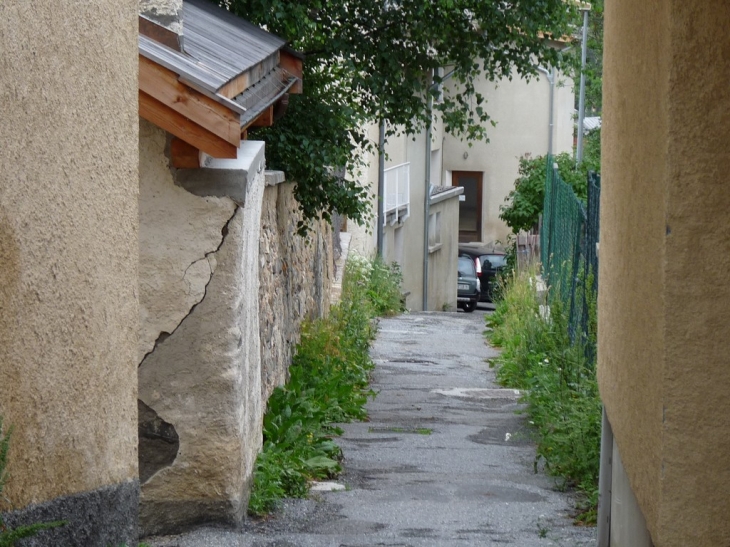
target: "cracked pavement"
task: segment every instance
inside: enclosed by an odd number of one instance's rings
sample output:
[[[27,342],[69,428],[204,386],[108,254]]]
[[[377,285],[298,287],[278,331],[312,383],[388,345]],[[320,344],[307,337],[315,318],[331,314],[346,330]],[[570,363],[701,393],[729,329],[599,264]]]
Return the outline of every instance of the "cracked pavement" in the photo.
[[[241,531],[203,528],[184,535],[146,539],[154,547],[309,547],[362,547],[369,546],[414,547],[506,545],[525,547],[595,545],[595,529],[573,526],[573,501],[569,493],[559,492],[552,478],[534,471],[534,450],[523,416],[517,415],[519,392],[497,386],[487,360],[498,353],[484,342],[484,308],[474,313],[417,313],[381,320],[378,337],[370,353],[376,363],[372,387],[379,395],[368,403],[370,422],[345,424],[345,433],[337,442],[343,448],[345,472],[337,481],[347,486],[344,491],[312,492],[309,500],[288,500],[274,518],[262,521],[249,520]]]

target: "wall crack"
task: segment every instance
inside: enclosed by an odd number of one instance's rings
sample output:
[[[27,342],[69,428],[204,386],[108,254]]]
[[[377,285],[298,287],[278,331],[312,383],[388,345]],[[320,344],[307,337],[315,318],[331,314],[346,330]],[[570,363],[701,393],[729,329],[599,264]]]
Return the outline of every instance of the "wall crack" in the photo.
[[[137,368],[141,368],[149,356],[155,352],[159,345],[163,343],[168,338],[173,335],[182,324],[193,312],[196,308],[206,297],[208,288],[215,272],[216,266],[214,260],[214,256],[222,247],[228,234],[230,225],[240,208],[236,206],[232,214],[221,229],[221,241],[215,249],[206,253],[203,257],[191,263],[185,270],[182,277],[184,281],[190,268],[204,260],[207,261],[210,271],[210,275],[203,289],[203,293],[200,299],[192,305],[188,311],[170,332],[164,331],[159,334],[151,350],[144,355]]]

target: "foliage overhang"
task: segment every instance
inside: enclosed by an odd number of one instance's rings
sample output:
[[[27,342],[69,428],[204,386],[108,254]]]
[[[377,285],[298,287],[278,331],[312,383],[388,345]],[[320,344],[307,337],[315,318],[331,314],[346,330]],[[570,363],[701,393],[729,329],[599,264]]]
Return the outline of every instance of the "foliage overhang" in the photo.
[[[266,141],[268,160],[272,167],[285,170],[297,184],[296,194],[306,219],[338,212],[362,223],[368,215],[367,192],[356,182],[365,154],[376,149],[363,130],[368,123],[386,120],[389,136],[400,130],[413,135],[432,122],[429,94],[435,99],[438,91],[425,76],[435,72],[434,83],[443,83],[437,69],[448,66],[456,85],[447,87],[431,108],[441,116],[448,131],[470,140],[486,139],[490,120],[483,97],[476,90],[475,81],[482,76],[492,80],[517,77],[528,79],[537,75],[537,65],[559,65],[560,55],[548,37],[569,35],[578,8],[559,0],[360,0],[351,3],[338,0],[231,0],[227,3],[232,11],[290,41],[291,46],[305,54],[304,94],[291,97],[287,115],[273,127],[257,131],[255,136]],[[348,177],[337,176],[338,169],[346,168]]]

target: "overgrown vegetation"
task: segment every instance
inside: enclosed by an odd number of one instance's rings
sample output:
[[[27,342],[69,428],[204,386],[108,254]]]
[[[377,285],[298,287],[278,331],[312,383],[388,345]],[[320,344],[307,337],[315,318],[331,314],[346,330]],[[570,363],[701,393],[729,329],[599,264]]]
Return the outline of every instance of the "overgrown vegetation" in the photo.
[[[39,523],[13,528],[9,528],[4,523],[0,512],[0,547],[12,547],[20,540],[26,538],[35,536],[43,530],[54,528],[64,525],[66,521],[58,521]],[[0,416],[0,500],[3,499],[3,491],[8,475],[7,469],[11,435],[13,429],[4,430],[2,416]]]
[[[547,169],[553,167],[547,165],[547,156],[541,156],[532,158],[527,155],[519,159],[519,177],[515,182],[515,188],[505,197],[505,204],[500,206],[500,218],[516,233],[524,230],[528,231],[536,228],[544,205],[545,187]],[[572,187],[577,197],[585,202],[587,198],[587,176],[590,171],[600,172],[600,144],[601,134],[600,129],[589,132],[584,141],[584,158],[580,166],[576,169],[574,156],[570,153],[562,153],[553,157],[553,161],[558,165],[558,171],[562,179]]]
[[[255,516],[271,512],[283,497],[306,497],[309,481],[334,477],[341,471],[341,451],[332,439],[343,432],[336,424],[366,417],[365,402],[376,394],[369,388],[369,376],[373,366],[368,351],[375,334],[374,318],[378,315],[391,315],[402,311],[399,270],[376,261],[353,257],[346,263],[341,302],[332,308],[328,317],[304,325],[301,338],[291,365],[289,383],[275,390],[269,400],[264,422],[264,446],[257,459],[249,510]]]
[[[548,298],[550,309],[540,306],[535,285],[538,268],[533,266],[525,271],[515,272],[504,287],[502,300],[498,302],[495,312],[487,318],[487,325],[492,329],[486,334],[492,345],[502,348],[501,355],[492,362],[497,368],[497,379],[504,386],[525,390],[523,397],[530,423],[534,430],[537,444],[536,469],[541,462],[550,474],[558,478],[561,487],[576,487],[583,495],[579,520],[594,524],[596,517],[601,425],[601,407],[593,362],[585,356],[593,354],[580,343],[572,343],[569,336],[567,314],[559,298]],[[591,296],[589,337],[587,343],[595,346],[595,298]]]

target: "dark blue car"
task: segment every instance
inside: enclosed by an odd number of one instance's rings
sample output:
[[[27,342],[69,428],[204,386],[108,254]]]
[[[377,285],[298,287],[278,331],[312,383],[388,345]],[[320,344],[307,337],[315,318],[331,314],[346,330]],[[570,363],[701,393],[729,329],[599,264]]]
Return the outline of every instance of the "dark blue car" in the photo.
[[[472,312],[475,310],[480,298],[480,282],[478,278],[474,262],[469,257],[458,257],[458,277],[457,306],[467,312]]]

